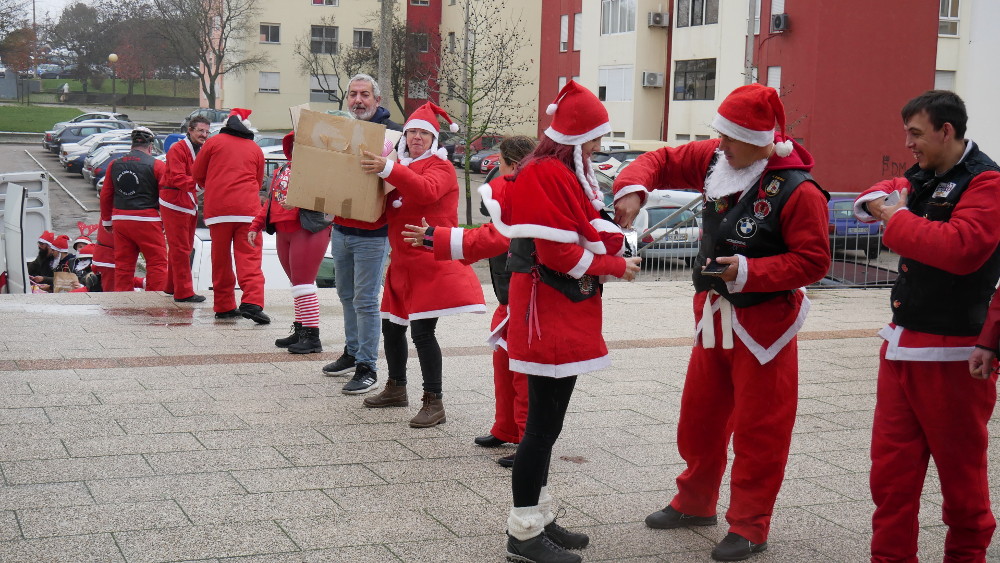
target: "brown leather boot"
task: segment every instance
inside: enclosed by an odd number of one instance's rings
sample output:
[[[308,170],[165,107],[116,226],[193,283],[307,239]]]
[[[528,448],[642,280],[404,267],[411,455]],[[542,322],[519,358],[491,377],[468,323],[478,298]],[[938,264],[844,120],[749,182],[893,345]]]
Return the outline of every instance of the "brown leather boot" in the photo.
[[[442,399],[436,393],[424,392],[422,398],[423,406],[414,418],[410,421],[409,425],[414,428],[429,428],[446,422],[445,412]]]
[[[408,406],[408,398],[405,384],[401,385],[397,385],[394,380],[388,379],[385,387],[378,395],[366,397],[363,402],[365,407],[373,408],[396,407],[403,407]]]

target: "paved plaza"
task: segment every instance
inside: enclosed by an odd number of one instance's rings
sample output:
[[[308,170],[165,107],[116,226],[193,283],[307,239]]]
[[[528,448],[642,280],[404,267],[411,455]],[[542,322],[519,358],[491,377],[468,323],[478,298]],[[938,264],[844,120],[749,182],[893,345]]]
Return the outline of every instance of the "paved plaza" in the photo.
[[[285,335],[293,313],[289,291],[267,291],[267,310],[276,321],[267,327],[244,320],[215,322],[210,304],[177,304],[161,293],[118,293],[0,296],[0,562],[202,561],[207,562],[502,562],[505,523],[511,499],[509,472],[494,461],[513,449],[484,450],[471,442],[490,428],[493,411],[490,351],[484,344],[489,315],[447,316],[438,326],[444,356],[446,424],[432,429],[410,429],[406,423],[419,407],[419,366],[410,350],[410,408],[378,410],[362,408],[361,397],[340,394],[344,379],[323,377],[319,369],[343,347],[340,304],[333,289],[321,290],[323,355],[292,356],[273,347],[273,339]],[[644,515],[663,507],[675,490],[673,479],[683,467],[674,443],[679,402],[691,341],[691,288],[689,282],[609,283],[605,295],[605,334],[614,359],[612,368],[580,377],[553,461],[550,488],[565,511],[559,523],[591,534],[591,546],[582,552],[586,561],[707,561],[711,546],[725,535],[726,526],[668,531],[646,529]],[[800,404],[790,459],[767,550],[756,562],[866,561],[872,506],[866,483],[879,339],[874,335],[887,318],[887,290],[811,290],[812,310],[800,337]],[[941,560],[944,534],[937,481],[932,472],[924,492],[921,560]],[[729,488],[724,487],[720,515],[725,511]],[[991,435],[1000,436],[1000,423],[992,422]],[[993,480],[993,496],[1000,497],[999,479]],[[996,543],[990,555],[1000,561]]]

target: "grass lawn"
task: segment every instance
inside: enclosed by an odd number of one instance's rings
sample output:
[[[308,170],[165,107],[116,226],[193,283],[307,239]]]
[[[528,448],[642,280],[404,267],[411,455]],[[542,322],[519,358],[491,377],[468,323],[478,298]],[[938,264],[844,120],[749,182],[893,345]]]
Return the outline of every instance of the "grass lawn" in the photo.
[[[21,132],[43,132],[47,130],[55,123],[61,121],[67,121],[85,112],[77,108],[69,107],[50,107],[46,106],[11,104],[13,105],[0,105],[0,131]]]
[[[176,81],[176,95],[175,91],[175,81],[167,79],[149,79],[146,86],[146,94],[151,95],[186,97],[198,97],[199,92],[197,79],[181,79]],[[80,80],[70,79],[42,79],[42,89],[46,92],[53,92],[61,89],[64,84],[68,84],[71,92],[83,92]],[[112,93],[112,79],[104,79],[98,89],[92,81],[88,86],[88,92]],[[128,92],[128,82],[123,79],[116,79],[115,91],[119,94],[124,94]],[[133,95],[143,95],[142,81],[135,81],[133,89]]]

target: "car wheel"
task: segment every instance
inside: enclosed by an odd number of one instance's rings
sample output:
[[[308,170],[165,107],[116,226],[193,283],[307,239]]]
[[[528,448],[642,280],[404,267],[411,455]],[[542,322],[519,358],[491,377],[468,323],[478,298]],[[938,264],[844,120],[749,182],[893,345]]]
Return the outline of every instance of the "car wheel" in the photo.
[[[873,260],[878,258],[881,252],[881,240],[874,240],[869,242],[866,250],[866,255],[869,260]]]

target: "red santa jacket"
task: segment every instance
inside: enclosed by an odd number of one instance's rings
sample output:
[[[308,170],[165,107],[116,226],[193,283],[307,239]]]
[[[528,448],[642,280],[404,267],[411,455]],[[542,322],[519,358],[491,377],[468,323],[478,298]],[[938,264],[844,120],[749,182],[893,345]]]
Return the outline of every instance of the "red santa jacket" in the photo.
[[[114,177],[110,172],[116,161],[112,161],[108,164],[103,186],[100,193],[100,208],[101,224],[105,227],[111,227],[112,219],[119,220],[154,221],[159,221],[160,217],[158,207],[134,210],[122,210],[114,207],[114,198],[115,190]],[[158,186],[163,184],[166,173],[166,166],[162,161],[153,159],[153,173]],[[152,195],[156,197],[156,191]]]
[[[299,210],[296,206],[286,210],[281,204],[285,202],[289,177],[291,172],[291,163],[274,171],[269,190],[269,200],[260,209],[251,224],[251,230],[259,232],[265,228],[265,223],[269,221],[279,232],[292,232],[301,228],[299,220]]]
[[[226,133],[225,129],[206,141],[195,160],[192,174],[195,182],[205,190],[204,201],[204,218],[207,225],[224,222],[236,222],[251,223],[260,209],[259,192],[263,183],[264,165],[263,153],[252,139]]]
[[[781,211],[781,235],[789,251],[778,255],[749,259],[741,257],[739,278],[730,291],[761,292],[795,290],[821,279],[828,271],[831,260],[828,235],[828,211],[826,199],[822,192],[809,186],[802,186],[792,193]],[[614,183],[615,199],[630,193],[638,193],[644,199],[647,192],[656,189],[695,189],[703,192],[709,166],[721,141],[715,139],[689,143],[675,148],[669,147],[643,154],[619,174]],[[787,298],[775,298],[750,307],[730,308],[733,332],[762,364],[767,363],[789,343],[804,323],[810,303],[802,291],[795,291]],[[814,160],[804,148],[793,142],[794,151],[787,157],[771,156],[761,177],[774,170],[788,169],[811,170]],[[703,317],[709,292],[703,291],[694,295],[696,335],[710,325]],[[714,314],[722,309],[721,297],[716,295],[710,309]]]
[[[486,313],[485,302],[481,286],[476,275],[469,266],[452,261],[446,262],[436,261],[432,254],[403,241],[402,233],[406,224],[421,224],[421,219],[426,218],[428,224],[444,227],[456,227],[458,223],[457,213],[459,192],[455,169],[448,161],[428,152],[425,156],[406,164],[388,161],[387,172],[381,175],[396,188],[387,197],[386,217],[389,228],[389,239],[392,255],[386,275],[381,308],[382,317],[398,324],[406,324],[411,320],[439,317],[466,312]]]
[[[197,202],[196,197],[198,186],[192,176],[192,170],[195,159],[195,151],[194,146],[189,137],[185,136],[183,140],[174,143],[167,153],[166,162],[166,172],[164,181],[160,188],[159,199],[160,206],[191,215],[197,215]]]

